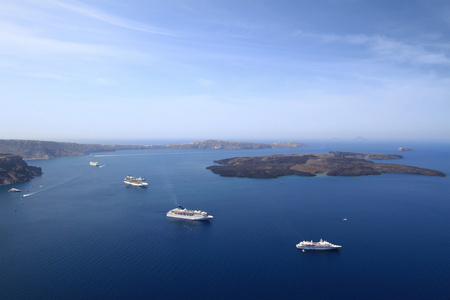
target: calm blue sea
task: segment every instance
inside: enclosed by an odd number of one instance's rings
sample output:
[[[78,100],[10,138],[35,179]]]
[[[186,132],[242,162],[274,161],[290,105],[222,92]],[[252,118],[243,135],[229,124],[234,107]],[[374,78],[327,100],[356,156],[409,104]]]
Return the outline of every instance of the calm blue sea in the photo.
[[[398,154],[396,149],[401,146],[413,147],[414,151],[401,153],[405,159],[391,162],[436,169],[450,175],[450,144],[375,142],[331,143],[314,141],[308,148],[257,150],[141,150],[98,153],[93,155],[27,162],[43,169],[44,174],[29,182],[13,185],[29,196],[21,198],[19,194],[6,192],[12,186],[0,187],[0,299],[286,299],[450,299],[450,177],[443,178],[414,175],[387,174],[364,177],[286,177],[275,179],[222,178],[205,169],[217,159],[245,156],[300,153],[326,153],[330,150]],[[205,210],[215,216],[212,222],[173,221],[166,218],[165,213],[178,205]],[[303,253],[294,247],[302,239],[317,240],[321,238],[343,246],[340,251]],[[147,189],[127,187],[123,184],[124,177],[129,174],[146,178],[150,185]],[[89,160],[97,160],[102,167],[90,167]]]

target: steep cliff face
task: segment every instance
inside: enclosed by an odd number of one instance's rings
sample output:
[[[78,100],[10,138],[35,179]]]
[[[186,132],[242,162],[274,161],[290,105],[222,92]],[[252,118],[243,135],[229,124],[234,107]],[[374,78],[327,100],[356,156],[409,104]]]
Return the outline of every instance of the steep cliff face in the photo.
[[[28,181],[34,178],[34,176],[41,175],[42,171],[40,167],[29,166],[20,156],[8,154],[0,154],[0,186],[5,185],[11,184],[19,182],[23,182]]]

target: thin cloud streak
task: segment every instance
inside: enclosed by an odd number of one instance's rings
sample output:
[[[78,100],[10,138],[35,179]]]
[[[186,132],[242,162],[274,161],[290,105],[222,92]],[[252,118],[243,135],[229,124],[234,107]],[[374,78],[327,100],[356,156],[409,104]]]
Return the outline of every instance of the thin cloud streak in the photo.
[[[439,65],[441,64],[450,65],[450,59],[443,51],[439,52],[433,52],[425,49],[425,47],[421,45],[412,45],[389,38],[378,35],[374,36],[364,35],[348,35],[322,34],[306,33],[299,31],[294,35],[315,39],[325,43],[336,43],[365,46],[370,50],[380,57],[394,61],[411,63],[416,64],[424,64]],[[443,44],[439,46],[442,50],[446,50],[450,45]]]
[[[127,29],[139,31],[147,33],[165,36],[178,36],[173,32],[169,31],[160,29],[128,20],[122,19],[108,14],[99,10],[93,8],[89,6],[76,2],[74,4],[70,4],[66,2],[54,1],[54,3],[64,8],[85,16],[86,16],[108,23],[115,26],[121,27]]]
[[[64,40],[42,36],[40,31],[32,31],[4,22],[0,22],[0,27],[8,29],[0,32],[0,53],[4,55],[0,60],[3,65],[11,67],[15,65],[9,58],[15,58],[22,60],[25,58],[47,58],[53,60],[57,58],[88,60],[95,58],[100,58],[101,60],[112,59],[117,62],[121,61],[138,62],[141,64],[151,63],[156,61],[156,55],[148,52],[143,52],[138,49],[122,49],[118,46],[113,44],[97,44],[80,41],[70,40]],[[70,64],[70,60],[66,62]]]

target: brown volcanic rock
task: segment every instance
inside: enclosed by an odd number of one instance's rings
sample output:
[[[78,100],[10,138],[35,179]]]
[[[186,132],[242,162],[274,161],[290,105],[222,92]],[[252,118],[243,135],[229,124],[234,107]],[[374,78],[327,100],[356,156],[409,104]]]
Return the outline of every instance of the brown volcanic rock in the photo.
[[[346,152],[330,151],[328,155],[333,156],[340,157],[355,158],[362,159],[379,160],[400,159],[404,157],[400,155],[386,154],[382,154],[366,153]]]
[[[334,156],[319,154],[309,154],[307,155],[278,155],[255,157],[241,157],[214,161],[217,165],[206,167],[211,171],[222,176],[231,177],[266,178],[276,178],[282,176],[292,175],[307,176],[314,176],[320,172],[329,176],[353,176],[378,175],[385,173],[420,174],[425,175],[445,177],[446,175],[439,171],[403,165],[375,163],[361,159]]]
[[[5,185],[11,184],[19,182],[23,182],[28,181],[34,178],[34,176],[43,174],[40,167],[28,166],[26,162],[19,156],[8,154],[0,154],[0,186]]]
[[[223,166],[211,166],[206,168],[213,172],[222,176],[231,177],[267,178],[274,178],[289,175],[316,176],[310,172],[306,172],[302,170],[297,170],[291,167],[297,164],[303,164],[308,161],[309,157],[305,155],[288,156],[282,155],[272,155],[274,156],[252,157],[247,157],[227,159],[219,160],[214,162],[219,164],[223,164]]]

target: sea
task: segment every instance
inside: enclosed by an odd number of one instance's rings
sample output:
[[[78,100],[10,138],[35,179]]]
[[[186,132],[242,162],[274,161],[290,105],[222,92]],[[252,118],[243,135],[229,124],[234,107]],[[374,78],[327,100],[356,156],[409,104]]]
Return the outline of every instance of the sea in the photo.
[[[29,165],[42,167],[43,174],[28,182],[0,187],[0,299],[331,299],[450,299],[450,177],[436,177],[406,174],[389,174],[355,177],[335,177],[320,175],[313,177],[287,176],[274,179],[223,178],[205,169],[219,159],[259,155],[326,153],[330,151],[345,151],[404,155],[402,160],[377,161],[383,163],[395,163],[439,170],[450,176],[450,143],[427,142],[309,141],[307,147],[292,149],[226,150],[126,150],[45,160],[27,161]],[[204,222],[168,219],[166,212],[180,205],[189,209],[202,209],[215,217],[211,222]],[[343,247],[336,251],[299,251],[295,245],[304,239],[317,241],[321,238]],[[145,177],[149,184],[148,188],[127,187],[122,180],[128,175]],[[398,152],[397,147],[411,147],[414,151]],[[7,193],[11,186],[20,189],[21,193]],[[89,166],[91,160],[99,162],[100,167]]]

